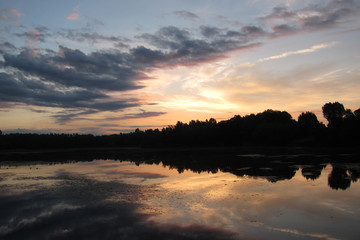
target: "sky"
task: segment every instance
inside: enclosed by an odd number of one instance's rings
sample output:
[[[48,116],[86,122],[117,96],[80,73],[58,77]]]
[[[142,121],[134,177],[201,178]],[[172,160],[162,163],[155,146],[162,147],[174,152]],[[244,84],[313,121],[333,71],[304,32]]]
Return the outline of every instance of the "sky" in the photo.
[[[128,1],[104,0],[100,1],[90,0],[82,1],[1,0],[0,5],[0,129],[5,133],[20,132],[46,133],[50,132],[108,134],[166,127],[179,121],[202,120],[214,118],[218,121],[229,119],[235,115],[245,115],[271,109],[289,112],[296,121],[300,112],[311,111],[316,113],[320,121],[325,122],[320,109],[327,102],[342,102],[346,108],[357,110],[360,106],[360,0],[238,0],[146,0]]]

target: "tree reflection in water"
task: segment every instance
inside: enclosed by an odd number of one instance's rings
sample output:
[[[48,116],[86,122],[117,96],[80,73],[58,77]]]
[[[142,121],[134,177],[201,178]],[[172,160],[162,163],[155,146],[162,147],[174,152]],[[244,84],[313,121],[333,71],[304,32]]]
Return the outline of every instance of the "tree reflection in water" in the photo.
[[[359,155],[348,155],[344,156],[338,155],[313,155],[309,154],[299,155],[272,155],[250,154],[238,155],[230,154],[218,155],[216,154],[208,155],[201,152],[193,152],[190,154],[164,154],[144,157],[147,160],[134,160],[137,165],[144,164],[161,164],[173,169],[177,169],[180,174],[186,170],[198,173],[204,172],[215,173],[219,171],[228,172],[240,177],[246,176],[265,179],[271,182],[275,182],[283,180],[291,180],[295,175],[296,171],[300,169],[303,176],[308,180],[315,180],[319,178],[323,169],[325,168],[327,164],[331,164],[333,169],[328,178],[328,185],[333,189],[345,189],[350,188],[351,182],[356,182],[360,177],[360,164]]]
[[[344,190],[350,187],[351,183],[352,182],[356,182],[357,180],[360,176],[360,170],[359,166],[338,164],[334,163],[333,165],[332,163],[332,172],[329,174],[328,179],[328,185],[332,188],[337,190],[339,189]]]
[[[216,173],[219,171],[228,172],[240,177],[246,176],[265,179],[271,182],[275,182],[283,180],[291,180],[295,175],[296,171],[300,169],[303,176],[308,180],[315,180],[319,178],[323,169],[325,168],[327,164],[331,164],[332,170],[328,177],[328,185],[333,189],[341,189],[345,190],[351,186],[351,182],[356,182],[360,177],[360,155],[357,153],[346,155],[332,154],[278,154],[279,151],[273,152],[269,154],[238,154],[237,150],[231,149],[208,149],[164,149],[160,150],[146,149],[129,149],[121,151],[107,151],[51,152],[27,154],[22,154],[6,155],[2,156],[4,160],[16,162],[31,161],[31,160],[42,161],[47,164],[52,164],[85,161],[92,161],[95,159],[113,159],[121,162],[124,161],[134,162],[138,167],[142,164],[160,164],[171,169],[175,169],[181,174],[186,170],[198,173],[206,172],[211,173]]]

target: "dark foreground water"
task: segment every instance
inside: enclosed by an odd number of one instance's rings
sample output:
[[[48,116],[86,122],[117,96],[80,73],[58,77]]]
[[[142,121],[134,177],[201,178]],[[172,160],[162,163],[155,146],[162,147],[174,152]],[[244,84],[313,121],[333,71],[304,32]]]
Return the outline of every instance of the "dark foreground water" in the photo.
[[[50,159],[38,161],[32,157],[26,162],[26,154],[22,156],[22,161],[14,161],[0,162],[0,239],[330,239],[360,239],[360,166],[358,156],[346,155],[296,155],[222,154],[190,154],[169,153],[121,157],[117,159],[90,159],[88,154],[83,162],[77,153],[75,162],[70,155],[54,162]]]

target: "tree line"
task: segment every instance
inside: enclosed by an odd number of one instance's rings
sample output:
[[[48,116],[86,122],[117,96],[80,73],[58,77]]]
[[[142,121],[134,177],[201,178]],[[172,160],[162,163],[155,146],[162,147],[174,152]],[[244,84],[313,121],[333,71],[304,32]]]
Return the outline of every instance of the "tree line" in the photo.
[[[302,112],[298,117],[297,121],[286,111],[267,110],[263,112],[244,116],[236,115],[230,119],[217,122],[213,117],[204,121],[195,120],[185,123],[179,121],[174,125],[160,129],[148,129],[144,131],[137,129],[133,132],[98,136],[90,134],[4,134],[0,131],[0,149],[6,149],[23,148],[27,149],[34,148],[80,148],[103,147],[173,146],[349,146],[354,147],[360,143],[360,108],[354,111],[347,109],[339,102],[330,102],[323,105],[322,112],[328,122],[327,126],[319,121],[313,112]]]

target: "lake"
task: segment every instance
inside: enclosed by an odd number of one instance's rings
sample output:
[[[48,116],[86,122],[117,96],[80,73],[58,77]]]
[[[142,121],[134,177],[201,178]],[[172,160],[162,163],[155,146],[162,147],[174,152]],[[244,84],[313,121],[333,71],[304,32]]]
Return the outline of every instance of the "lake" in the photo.
[[[330,239],[360,239],[360,182],[360,163],[358,155],[346,154],[262,154],[213,151],[169,151],[160,152],[140,153],[135,151],[130,154],[95,154],[82,152],[63,154],[32,154],[22,153],[20,161],[18,156],[12,160],[12,155],[0,163],[0,239]]]

